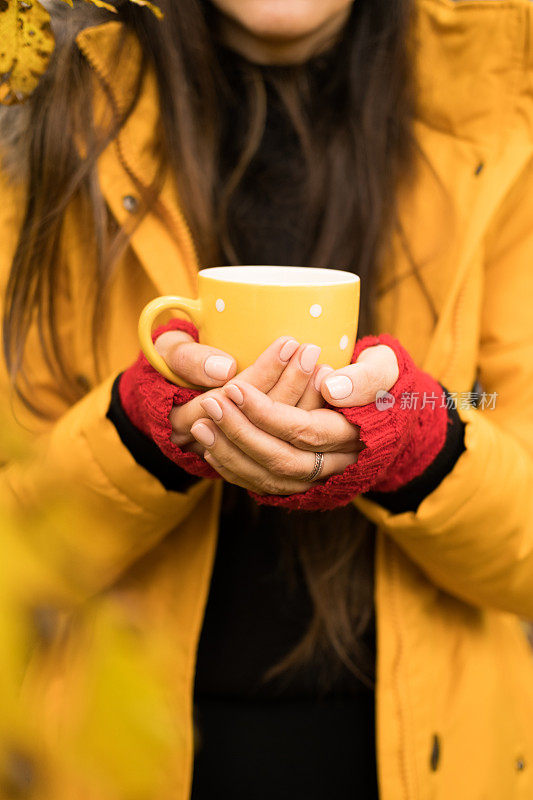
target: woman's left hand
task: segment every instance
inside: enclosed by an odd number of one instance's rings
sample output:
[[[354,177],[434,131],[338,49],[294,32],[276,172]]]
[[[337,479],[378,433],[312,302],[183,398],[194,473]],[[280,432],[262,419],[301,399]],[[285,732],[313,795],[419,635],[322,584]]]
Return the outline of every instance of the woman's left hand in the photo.
[[[312,484],[304,478],[312,473],[315,463],[315,452],[325,453],[323,468],[317,479],[321,481],[341,472],[356,461],[363,446],[359,439],[359,429],[347,421],[343,415],[330,409],[320,408],[306,410],[274,400],[242,380],[235,379],[200,402],[208,418],[199,420],[190,431],[205,449],[204,458],[224,479],[260,495],[289,495],[307,491]],[[388,391],[398,379],[398,364],[393,350],[384,344],[364,349],[355,364],[328,374],[321,387],[322,395],[329,404],[341,407],[363,405],[374,401],[378,391]]]

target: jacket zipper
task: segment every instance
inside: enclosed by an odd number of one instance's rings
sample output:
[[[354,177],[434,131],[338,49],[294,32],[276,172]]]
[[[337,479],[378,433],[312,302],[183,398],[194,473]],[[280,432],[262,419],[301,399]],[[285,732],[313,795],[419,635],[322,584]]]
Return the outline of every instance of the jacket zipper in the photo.
[[[403,641],[399,632],[401,631],[401,622],[397,604],[397,584],[396,575],[398,567],[397,559],[393,549],[390,553],[391,563],[391,602],[390,606],[394,622],[394,627],[398,633],[397,644],[397,650],[393,664],[393,683],[395,690],[398,714],[399,725],[401,744],[399,760],[399,771],[403,789],[403,795],[406,800],[413,800],[409,794],[409,788],[408,769],[406,749],[406,729],[405,716],[403,708],[401,687],[400,680],[400,664],[403,654]]]
[[[404,647],[402,640],[399,635],[397,652],[393,664],[393,676],[398,712],[401,742],[400,765],[400,772],[405,800],[414,800],[410,795],[409,768],[405,743],[406,739],[406,731],[405,714],[402,703],[402,696],[399,669]],[[453,369],[459,355],[461,339],[459,335],[462,328],[461,314],[464,303],[466,289],[464,279],[458,291],[453,313],[452,326],[453,333],[452,340],[452,350],[444,374],[448,375],[453,374]],[[392,601],[390,605],[395,627],[398,633],[401,629],[401,622],[397,604],[397,582],[396,578],[399,565],[394,550],[391,555],[392,566],[391,570],[392,578],[392,585],[391,589]],[[415,786],[419,787],[418,781],[415,774]],[[417,796],[419,795],[419,788],[416,788]]]
[[[461,315],[466,289],[464,277],[458,291],[454,307],[452,323],[452,350],[448,360],[444,375],[448,376],[453,374],[454,366],[456,364],[460,348],[460,335],[462,327],[461,320]],[[443,380],[448,380],[448,377],[443,377]]]

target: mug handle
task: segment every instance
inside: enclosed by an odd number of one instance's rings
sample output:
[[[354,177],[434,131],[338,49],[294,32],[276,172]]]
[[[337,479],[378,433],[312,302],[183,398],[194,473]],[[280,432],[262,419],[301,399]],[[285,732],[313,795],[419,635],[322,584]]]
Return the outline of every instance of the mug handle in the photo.
[[[160,354],[156,351],[152,339],[152,328],[155,320],[162,312],[170,310],[179,310],[184,312],[199,329],[202,319],[202,301],[178,296],[169,295],[156,298],[147,304],[141,313],[138,325],[138,334],[141,348],[150,364],[168,380],[176,385],[187,388],[197,388],[188,383],[173,372]]]

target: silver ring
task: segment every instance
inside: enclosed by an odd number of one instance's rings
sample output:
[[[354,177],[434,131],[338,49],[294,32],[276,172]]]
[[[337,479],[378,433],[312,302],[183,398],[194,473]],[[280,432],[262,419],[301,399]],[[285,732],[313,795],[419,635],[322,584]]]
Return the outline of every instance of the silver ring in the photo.
[[[324,462],[324,454],[319,452],[315,452],[315,464],[313,469],[311,473],[306,477],[303,480],[307,482],[312,482],[318,478],[323,468]]]

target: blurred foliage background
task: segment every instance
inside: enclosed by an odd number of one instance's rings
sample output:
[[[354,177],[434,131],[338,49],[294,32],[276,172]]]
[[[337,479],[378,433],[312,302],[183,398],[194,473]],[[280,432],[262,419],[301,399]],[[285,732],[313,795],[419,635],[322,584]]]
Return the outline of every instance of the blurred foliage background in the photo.
[[[168,784],[168,764],[182,743],[181,732],[176,730],[168,695],[168,664],[172,662],[171,645],[145,624],[124,595],[112,590],[91,597],[74,595],[64,585],[58,565],[65,569],[65,543],[74,529],[77,537],[94,537],[96,523],[105,536],[105,521],[80,513],[73,485],[57,486],[39,507],[12,510],[0,500],[0,530],[2,546],[0,573],[0,794],[1,800],[140,800],[162,796]],[[0,104],[9,105],[23,103],[32,93],[49,64],[55,45],[49,11],[37,0],[0,0]],[[32,445],[9,426],[0,424],[0,450],[2,462],[32,460]],[[69,587],[85,586],[83,565],[76,562],[69,566]],[[161,17],[159,8],[146,0],[129,0]],[[98,0],[84,0],[116,14],[115,5]],[[12,419],[11,413],[4,413],[0,403],[0,420]],[[61,0],[72,6],[72,0]]]
[[[165,796],[169,781],[168,768],[183,740],[171,713],[168,692],[168,664],[172,662],[169,643],[144,623],[126,596],[113,588],[94,596],[77,599],[63,589],[53,570],[57,555],[51,549],[76,524],[76,536],[92,534],[79,529],[84,524],[76,510],[76,498],[72,486],[65,487],[38,508],[15,512],[0,507],[1,556],[0,601],[0,795],[3,800],[138,800]],[[31,448],[10,430],[0,429],[0,451],[19,460],[32,457]],[[73,587],[78,583],[75,563],[70,577]],[[84,586],[80,568],[79,585]]]

